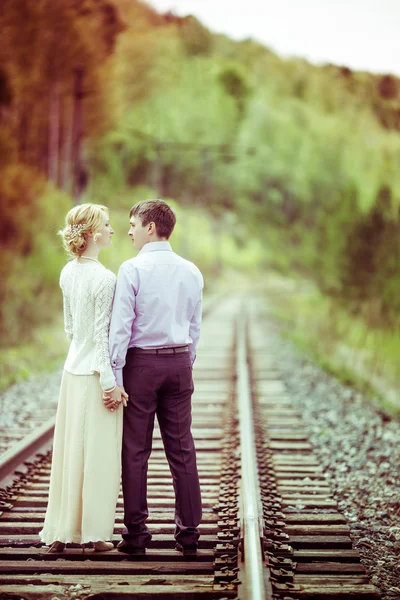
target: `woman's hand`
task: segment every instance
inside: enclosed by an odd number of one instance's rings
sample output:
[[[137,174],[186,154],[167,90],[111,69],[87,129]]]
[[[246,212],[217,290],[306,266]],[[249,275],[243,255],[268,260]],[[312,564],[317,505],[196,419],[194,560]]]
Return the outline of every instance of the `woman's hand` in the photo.
[[[118,386],[108,391],[104,391],[103,396],[103,402],[105,407],[112,412],[114,412],[120,406],[121,402],[126,408],[128,400],[128,396],[126,392],[122,386]]]

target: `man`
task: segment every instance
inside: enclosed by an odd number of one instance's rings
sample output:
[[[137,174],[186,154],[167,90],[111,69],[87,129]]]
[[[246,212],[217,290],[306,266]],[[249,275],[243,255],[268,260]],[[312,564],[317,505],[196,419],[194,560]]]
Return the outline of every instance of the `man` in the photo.
[[[199,534],[198,527],[201,517],[201,498],[194,443],[191,432],[191,398],[193,391],[192,369],[200,332],[203,280],[201,273],[196,266],[173,252],[168,241],[177,219],[167,203],[161,200],[147,200],[137,204],[130,210],[130,228],[128,234],[139,254],[121,265],[118,275],[110,329],[110,354],[117,385],[123,385],[129,396],[128,406],[124,410],[122,458],[122,483],[124,499],[124,530],[117,550],[136,556],[144,555],[152,536],[145,522],[148,516],[147,497],[147,469],[152,447],[152,438],[155,413],[158,420],[175,490],[175,530],[176,548],[186,556],[196,556]]]

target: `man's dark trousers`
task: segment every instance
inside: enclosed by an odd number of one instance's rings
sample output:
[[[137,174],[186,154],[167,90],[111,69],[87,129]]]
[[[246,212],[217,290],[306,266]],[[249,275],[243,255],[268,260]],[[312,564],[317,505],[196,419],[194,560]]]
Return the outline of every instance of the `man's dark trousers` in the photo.
[[[156,413],[172,476],[175,493],[175,540],[184,546],[197,544],[199,536],[198,526],[201,519],[201,498],[194,443],[191,431],[191,398],[193,391],[192,369],[189,353],[169,354],[141,354],[131,348],[127,354],[126,364],[123,371],[124,386],[129,396],[129,402],[124,411],[122,457],[122,484],[124,499],[124,518],[125,526],[122,537],[135,547],[147,547],[151,539],[151,535],[145,523],[148,516],[147,497],[147,478],[148,460],[151,453],[154,418]]]

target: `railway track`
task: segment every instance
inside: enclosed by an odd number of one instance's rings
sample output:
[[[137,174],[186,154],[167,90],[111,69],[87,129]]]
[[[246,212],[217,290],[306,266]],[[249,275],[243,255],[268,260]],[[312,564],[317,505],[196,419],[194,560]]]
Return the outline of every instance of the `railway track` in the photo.
[[[292,405],[268,347],[268,330],[261,326],[257,301],[251,303],[246,320],[237,300],[233,299],[214,307],[204,322],[200,347],[194,370],[193,423],[204,508],[198,557],[193,561],[185,561],[174,549],[174,494],[159,431],[155,430],[153,450],[149,465],[149,526],[154,537],[144,561],[138,561],[115,551],[99,554],[71,545],[60,555],[47,555],[38,538],[45,512],[50,468],[49,451],[37,456],[14,483],[2,490],[0,521],[0,598],[49,599],[104,597],[159,598],[169,595],[180,598],[308,599],[348,599],[379,600],[379,593],[370,583],[356,551],[352,548],[348,527],[331,496],[329,485],[313,454],[301,417]],[[119,541],[122,527],[122,501],[118,501],[114,540]],[[8,482],[7,461],[2,461],[2,476]]]

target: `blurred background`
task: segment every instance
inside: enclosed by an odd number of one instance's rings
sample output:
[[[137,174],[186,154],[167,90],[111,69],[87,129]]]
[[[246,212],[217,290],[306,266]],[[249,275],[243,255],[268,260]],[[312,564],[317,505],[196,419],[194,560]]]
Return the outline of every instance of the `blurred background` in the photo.
[[[400,82],[393,62],[378,62],[380,50],[392,41],[377,16],[394,25],[400,14],[389,0],[379,3],[375,19],[370,4],[355,1],[354,24],[330,12],[329,3],[305,3],[303,12],[286,0],[279,14],[265,2],[248,1],[241,12],[224,1],[155,0],[150,4],[133,0],[2,0],[0,11],[0,196],[1,207],[0,390],[36,371],[58,367],[66,354],[58,279],[66,258],[56,234],[74,203],[96,202],[108,205],[115,234],[113,248],[102,252],[101,261],[113,271],[133,253],[127,235],[130,207],[143,198],[161,197],[171,202],[178,215],[178,226],[171,239],[174,250],[196,263],[204,273],[207,293],[263,293],[284,331],[318,361],[342,379],[371,392],[387,410],[400,413],[399,377],[400,256],[399,223],[400,185]],[[325,26],[331,33],[330,46],[323,47]],[[356,35],[362,35],[370,54],[360,46]]]

